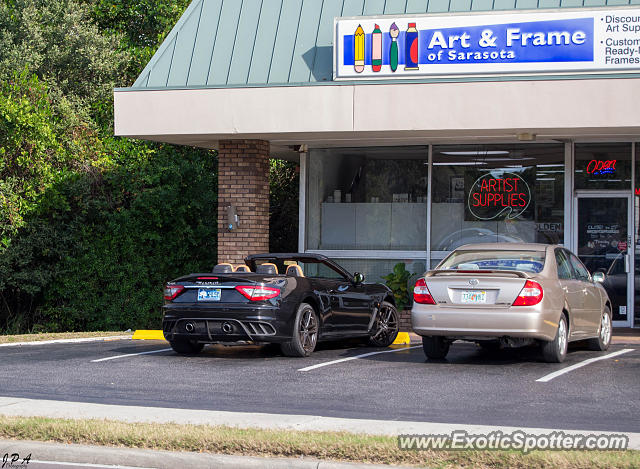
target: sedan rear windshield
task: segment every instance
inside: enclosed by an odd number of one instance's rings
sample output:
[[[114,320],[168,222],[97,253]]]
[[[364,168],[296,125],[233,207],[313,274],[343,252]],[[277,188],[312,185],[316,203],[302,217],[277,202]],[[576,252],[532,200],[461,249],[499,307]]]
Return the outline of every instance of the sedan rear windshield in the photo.
[[[442,270],[512,270],[533,273],[537,273],[541,272],[544,266],[545,253],[541,251],[487,250],[462,250],[455,251],[439,264],[437,269]]]

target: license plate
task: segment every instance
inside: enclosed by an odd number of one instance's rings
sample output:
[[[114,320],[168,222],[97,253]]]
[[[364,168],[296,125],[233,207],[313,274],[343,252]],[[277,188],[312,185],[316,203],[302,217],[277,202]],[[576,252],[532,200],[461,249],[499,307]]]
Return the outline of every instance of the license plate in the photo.
[[[461,301],[462,303],[479,304],[486,303],[486,291],[462,291]]]
[[[221,289],[198,289],[198,301],[220,301],[221,297]]]

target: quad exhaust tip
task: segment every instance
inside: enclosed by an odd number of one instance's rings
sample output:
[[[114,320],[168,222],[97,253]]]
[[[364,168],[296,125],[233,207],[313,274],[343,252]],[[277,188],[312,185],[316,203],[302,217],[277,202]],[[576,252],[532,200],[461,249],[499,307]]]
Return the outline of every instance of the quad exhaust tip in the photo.
[[[224,322],[222,325],[222,331],[225,333],[229,334],[229,333],[233,332],[233,326],[228,322]]]
[[[195,324],[191,322],[187,322],[185,326],[185,330],[190,333],[194,332],[195,328]]]

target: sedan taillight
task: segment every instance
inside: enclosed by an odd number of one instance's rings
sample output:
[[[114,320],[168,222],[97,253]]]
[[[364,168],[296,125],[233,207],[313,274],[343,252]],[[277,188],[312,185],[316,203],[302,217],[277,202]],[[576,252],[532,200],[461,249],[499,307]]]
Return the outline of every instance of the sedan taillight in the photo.
[[[168,301],[171,301],[184,291],[184,287],[181,285],[166,285],[164,291],[164,299]]]
[[[252,301],[259,301],[271,299],[277,297],[280,293],[280,289],[276,288],[256,285],[250,286],[239,286],[241,285],[235,287],[235,289],[248,299]]]
[[[514,302],[512,306],[532,306],[537,304],[541,302],[543,297],[543,290],[540,284],[531,280],[527,280],[525,284],[520,293]]]
[[[416,303],[423,304],[436,304],[426,284],[426,282],[423,278],[419,278],[416,282],[413,293],[413,298]]]

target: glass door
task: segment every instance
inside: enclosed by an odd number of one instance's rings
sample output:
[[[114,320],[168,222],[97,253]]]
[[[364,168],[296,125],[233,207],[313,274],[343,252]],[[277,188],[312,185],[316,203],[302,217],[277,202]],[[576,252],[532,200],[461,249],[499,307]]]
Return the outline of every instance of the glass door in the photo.
[[[627,194],[603,193],[579,194],[576,199],[576,221],[574,233],[576,233],[576,253],[591,273],[599,271],[604,273],[606,277],[603,285],[607,291],[612,303],[612,317],[614,326],[623,327],[631,327],[633,318],[632,303],[633,290],[632,275],[630,271],[631,228],[630,223],[631,196]]]

